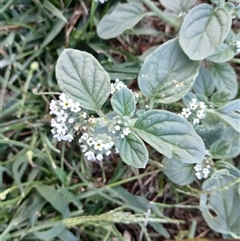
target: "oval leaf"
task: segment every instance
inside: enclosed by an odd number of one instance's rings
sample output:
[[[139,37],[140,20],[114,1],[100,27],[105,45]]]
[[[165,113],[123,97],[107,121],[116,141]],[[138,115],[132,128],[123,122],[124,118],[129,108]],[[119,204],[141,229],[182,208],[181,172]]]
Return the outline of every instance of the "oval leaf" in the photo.
[[[179,185],[187,185],[191,183],[195,180],[196,176],[195,175],[194,165],[193,164],[183,163],[174,158],[170,159],[169,159],[165,157],[162,162],[163,166],[163,168],[162,170],[167,177],[173,182]]]
[[[54,208],[58,211],[61,212],[64,218],[68,218],[70,215],[70,211],[68,206],[62,195],[53,187],[46,185],[38,185],[36,187],[41,196],[51,204],[53,208]]]
[[[231,26],[231,16],[228,11],[223,8],[218,8],[215,10],[211,5],[207,4],[200,4],[191,9],[188,13],[184,19],[182,26],[179,33],[179,38],[180,44],[184,51],[189,57],[190,59],[197,60],[201,60],[215,53],[217,49],[221,46],[229,31]]]
[[[123,161],[129,165],[136,168],[145,168],[146,165],[148,161],[148,152],[145,145],[141,139],[135,134],[131,132],[124,138],[123,139],[119,138],[116,145],[119,151],[119,153]]]
[[[233,99],[237,94],[238,86],[236,74],[233,68],[229,65],[225,63],[220,63],[222,64],[217,64],[211,65],[209,69],[213,77],[217,89],[221,90],[221,89],[225,90],[229,90],[231,93],[231,99]]]
[[[235,53],[234,52],[230,47],[230,46],[224,43],[223,43],[219,49],[212,55],[210,55],[207,59],[207,60],[217,63],[222,63],[226,62],[230,60],[234,57]]]
[[[123,116],[129,116],[129,117],[133,116],[134,113],[136,108],[136,103],[134,95],[132,91],[125,87],[123,87],[114,94],[111,99],[111,102],[113,109],[118,115]]]
[[[67,95],[71,98],[79,102],[81,106],[89,110],[98,111],[106,101],[110,93],[110,78],[108,74],[94,57],[90,54],[83,51],[76,50],[72,49],[65,49],[60,56],[57,62],[56,67],[56,76],[60,89]]]
[[[222,90],[224,89],[216,91],[211,97],[210,100],[214,105],[214,106],[218,107],[222,107],[224,104],[228,103],[231,99],[231,92],[228,90]]]
[[[202,139],[198,136],[193,127],[186,119],[181,116],[172,113],[167,111],[151,110],[146,112],[138,118],[135,123],[134,127],[138,135],[145,141],[153,147],[158,151],[163,154],[170,159],[175,158],[181,162],[186,163],[199,163],[204,159],[205,148]]]
[[[194,83],[193,88],[193,89],[195,92],[196,93],[202,94],[206,96],[210,96],[213,92],[215,88],[215,86],[212,75],[211,74],[208,69],[204,68],[206,67],[201,66],[199,70],[199,73]]]
[[[184,97],[190,89],[196,78],[200,64],[198,61],[191,61],[184,53],[179,45],[178,40],[174,39],[169,41],[161,46],[147,57],[139,73],[138,80],[138,84],[140,89],[145,96],[149,98],[154,102],[161,103],[171,103],[176,101]]]
[[[38,239],[43,240],[50,240],[57,236],[65,229],[65,225],[61,223],[58,223],[51,228],[45,231],[35,231],[34,234]]]
[[[226,188],[221,188],[228,185],[237,180],[233,175],[229,174],[227,170],[222,169],[222,170],[216,172],[208,179],[203,183],[202,187],[203,191],[210,191],[218,188],[222,191],[216,191],[210,192],[208,199],[206,194],[201,194],[200,199],[200,209],[202,212],[204,218],[210,227],[217,232],[228,234],[231,232],[240,235],[240,229],[239,231],[240,223],[240,213],[235,210],[239,210],[240,204],[240,199],[239,195],[237,191],[237,186],[229,186]],[[214,211],[214,215],[212,214]]]
[[[196,0],[170,0],[172,1],[166,0],[160,0],[161,4],[166,8],[178,14],[181,13],[188,11],[196,2]]]
[[[217,159],[221,159],[225,157],[229,151],[230,149],[230,145],[227,141],[223,140],[218,140],[214,142],[211,146],[209,151],[211,154],[212,158]]]
[[[125,30],[133,28],[144,16],[145,15],[142,9],[142,8],[141,4],[128,3],[124,3],[122,4],[118,4],[116,8],[109,14],[107,14],[102,18],[97,27],[97,33],[100,38],[105,39],[109,39],[114,38],[122,34]]]

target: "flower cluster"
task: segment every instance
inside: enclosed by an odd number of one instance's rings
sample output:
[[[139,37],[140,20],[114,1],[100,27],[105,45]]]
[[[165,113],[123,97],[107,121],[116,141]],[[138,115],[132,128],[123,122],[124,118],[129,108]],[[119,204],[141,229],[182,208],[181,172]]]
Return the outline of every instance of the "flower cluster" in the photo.
[[[183,108],[181,113],[179,114],[189,120],[193,125],[199,124],[201,119],[204,119],[205,117],[205,110],[207,107],[204,102],[200,101],[199,103],[197,100],[198,99],[193,98],[190,102],[187,108]]]
[[[118,79],[117,80],[116,78],[115,83],[111,83],[111,92],[110,92],[112,95],[117,91],[124,87],[127,87],[123,82]]]
[[[112,123],[110,124],[108,128],[111,133],[119,137],[119,135],[122,139],[126,136],[131,132],[128,126],[130,122],[129,117],[125,116],[115,116],[113,119]]]
[[[59,97],[59,100],[55,101],[56,100],[52,100],[50,104],[50,114],[54,114],[55,118],[51,119],[51,126],[53,127],[51,131],[54,137],[58,139],[58,142],[62,140],[71,142],[73,140],[73,136],[76,131],[78,131],[79,127],[78,123],[83,120],[87,117],[87,113],[83,111],[81,111],[81,108],[79,102],[75,102],[71,98],[67,97],[63,92]]]
[[[108,156],[111,152],[112,147],[114,146],[114,142],[113,142],[111,137],[106,134],[98,134],[96,137],[92,136],[91,136],[87,133],[83,133],[79,141],[82,151],[86,157],[88,161],[96,161],[94,160],[102,161],[103,159],[103,155],[104,155]]]
[[[213,164],[213,162],[211,158],[211,155],[207,149],[205,156],[205,157],[202,163],[200,164],[196,164],[194,167],[195,171],[196,171],[195,173],[196,177],[200,180],[204,178],[208,178],[211,173]]]

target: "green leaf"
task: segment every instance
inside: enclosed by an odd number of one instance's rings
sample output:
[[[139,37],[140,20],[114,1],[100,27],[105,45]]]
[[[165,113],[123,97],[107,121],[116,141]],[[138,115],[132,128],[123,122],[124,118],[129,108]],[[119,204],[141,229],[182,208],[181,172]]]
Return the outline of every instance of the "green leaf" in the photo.
[[[139,117],[135,123],[134,128],[136,132],[141,138],[158,151],[163,154],[170,159],[174,158],[184,163],[199,163],[204,159],[205,148],[202,139],[198,136],[193,127],[186,119],[181,116],[167,111],[161,110],[149,110]]]
[[[214,159],[220,159],[225,157],[229,151],[230,149],[230,144],[226,141],[222,140],[218,140],[214,142],[211,146],[209,151]]]
[[[43,198],[47,200],[52,206],[54,208],[62,214],[64,218],[68,218],[70,215],[70,211],[68,206],[66,202],[63,197],[63,195],[58,192],[57,191],[54,187],[46,185],[37,185],[36,188]]]
[[[80,103],[82,107],[91,110],[98,112],[107,99],[110,94],[110,78],[108,74],[94,57],[90,54],[83,51],[76,50],[72,49],[65,49],[60,56],[57,62],[56,69],[56,76],[60,89],[67,95],[71,98]]]
[[[209,56],[207,59],[209,61],[211,61],[217,63],[222,63],[226,62],[230,60],[234,57],[235,53],[234,52],[230,47],[230,46],[224,43],[220,46],[220,47],[214,54]]]
[[[173,182],[179,185],[187,185],[191,183],[195,180],[196,176],[195,175],[194,165],[193,164],[183,163],[174,158],[170,159],[169,159],[165,157],[162,161],[163,166],[163,170],[162,170],[167,177]]]
[[[231,92],[228,90],[222,90],[224,89],[216,91],[216,92],[211,96],[210,101],[215,105],[213,106],[220,107],[227,103],[231,100]]]
[[[231,101],[219,109],[217,110],[220,112],[226,114],[233,112],[240,112],[240,99],[236,99],[236,100]]]
[[[221,63],[219,64],[215,64],[210,66],[209,69],[212,75],[217,89],[219,90],[223,89],[225,90],[229,90],[231,93],[231,99],[233,99],[237,94],[238,86],[236,74],[233,68],[229,65],[225,63]]]
[[[171,103],[177,101],[185,96],[192,86],[198,73],[200,63],[196,61],[191,61],[184,53],[178,43],[178,39],[174,39],[169,41],[162,45],[145,59],[144,63],[139,73],[138,80],[138,84],[140,89],[145,96],[151,99],[151,101],[158,103]]]
[[[196,0],[174,0],[168,1],[170,0],[160,0],[161,4],[166,8],[172,11],[173,12],[178,13],[176,14],[187,12],[196,2]]]
[[[228,11],[223,8],[219,8],[215,9],[210,5],[205,3],[196,6],[190,10],[184,19],[182,26],[179,33],[179,38],[180,44],[184,51],[190,59],[195,60],[202,60],[207,57],[215,53],[220,46],[221,46],[229,31],[231,26],[231,16]]]
[[[223,169],[227,169],[229,173],[237,178],[239,178],[240,176],[240,170],[236,168],[236,167],[229,163],[224,161],[218,161],[214,163],[214,167],[218,169],[219,170]]]
[[[125,87],[122,88],[116,92],[114,94],[111,99],[111,104],[113,108],[113,109],[118,115],[123,116],[129,116],[129,117],[133,116],[134,113],[136,108],[136,103],[134,95],[132,91]]]
[[[212,75],[211,74],[208,69],[204,68],[206,67],[201,66],[199,70],[199,73],[194,83],[193,88],[194,92],[197,93],[202,94],[206,96],[210,96],[213,92],[215,88],[215,86]]]
[[[225,122],[232,126],[237,132],[240,132],[240,128],[239,124],[240,118],[240,114],[235,112],[233,112],[226,114],[222,113],[217,110],[213,109],[206,109],[206,118],[201,121],[210,127],[210,128],[212,127],[221,121]]]
[[[61,223],[59,223],[55,225],[51,228],[45,231],[35,231],[34,234],[38,239],[43,240],[50,240],[57,236],[65,229],[65,225]]]
[[[239,210],[240,204],[240,200],[236,185],[229,186],[226,188],[221,188],[228,185],[237,180],[233,175],[229,174],[227,170],[222,169],[222,170],[216,172],[208,179],[203,183],[202,188],[203,191],[210,191],[218,188],[222,191],[216,191],[210,192],[209,197],[205,194],[201,194],[200,199],[200,209],[204,218],[209,226],[213,230],[224,234],[228,234],[231,232],[240,235],[240,229],[239,231],[240,223],[240,213],[235,210]]]
[[[119,151],[120,156],[124,162],[133,167],[138,168],[145,168],[146,165],[148,161],[148,152],[145,145],[141,139],[135,134],[131,132],[124,138],[119,138],[116,145]]]
[[[114,38],[122,34],[125,30],[133,28],[145,15],[145,13],[143,12],[141,4],[128,3],[124,3],[122,4],[118,4],[116,8],[109,14],[109,13],[104,16],[99,23],[97,27],[97,33],[100,38],[105,39],[109,39]]]

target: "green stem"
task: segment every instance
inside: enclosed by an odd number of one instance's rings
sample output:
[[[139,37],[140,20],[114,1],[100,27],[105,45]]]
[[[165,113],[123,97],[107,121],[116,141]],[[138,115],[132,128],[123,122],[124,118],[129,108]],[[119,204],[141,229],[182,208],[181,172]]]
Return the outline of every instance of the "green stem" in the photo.
[[[234,58],[229,61],[231,62],[240,64],[240,59],[236,58]]]
[[[171,26],[177,29],[181,28],[180,27],[179,25],[174,22],[174,21],[169,18],[158,8],[156,6],[151,0],[141,0],[158,16],[158,17],[167,23]]]

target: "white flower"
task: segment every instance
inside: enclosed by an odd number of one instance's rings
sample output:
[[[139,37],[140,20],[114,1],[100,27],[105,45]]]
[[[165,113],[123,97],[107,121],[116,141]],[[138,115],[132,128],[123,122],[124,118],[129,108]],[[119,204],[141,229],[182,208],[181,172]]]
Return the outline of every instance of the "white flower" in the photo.
[[[67,97],[63,92],[59,97],[60,100],[64,102],[65,101],[67,100]]]
[[[196,172],[195,174],[198,179],[201,180],[202,178],[202,174],[200,172]]]
[[[103,155],[101,154],[97,154],[96,158],[98,161],[102,161],[103,159]]]
[[[65,110],[59,110],[61,111],[57,113],[57,121],[60,122],[65,122],[68,116],[68,114],[63,111]]]
[[[92,137],[89,137],[86,142],[87,142],[87,143],[90,147],[95,144],[95,142]]]
[[[207,107],[204,102],[199,102],[199,107],[202,109],[206,109]]]
[[[65,124],[66,123],[61,122],[63,123],[58,124],[57,127],[57,133],[64,135],[66,134],[68,128],[67,127]]]
[[[60,134],[57,134],[53,135],[53,137],[58,139],[58,141],[61,141],[62,140],[62,136],[64,136]]]
[[[198,106],[197,99],[193,98],[190,102],[189,104],[189,108],[193,110],[197,109]]]
[[[83,119],[84,117],[84,120],[87,116],[87,113],[85,112],[81,112],[81,114],[80,114]]]
[[[103,3],[107,1],[108,0],[94,0],[95,2],[99,2],[103,4]]]
[[[79,141],[80,143],[81,141],[81,139],[86,141],[88,139],[89,135],[87,133],[83,133]]]
[[[118,125],[117,125],[113,128],[117,131],[118,131],[122,128]]]
[[[111,150],[110,152],[109,150],[105,152],[106,157],[107,156],[111,154]]]
[[[63,109],[66,109],[71,107],[73,103],[73,100],[68,98],[65,94],[61,94],[59,98],[61,100],[59,104],[61,105]]]
[[[200,122],[198,118],[194,118],[193,123],[193,125],[198,124],[200,123],[198,122]]]
[[[86,145],[82,145],[80,146],[82,151],[82,152],[86,152],[88,148]]]
[[[92,151],[88,151],[83,155],[86,156],[87,160],[92,161],[96,160],[94,153]]]
[[[62,140],[70,142],[74,139],[72,135],[70,134],[68,134],[64,136],[63,135]]]
[[[203,119],[205,116],[205,110],[202,109],[197,111],[197,116],[199,119]]]
[[[100,151],[104,150],[103,149],[104,145],[102,141],[103,140],[98,140],[98,141],[94,143],[94,149]]]
[[[56,127],[58,124],[56,120],[55,119],[51,119],[51,125],[52,127]]]
[[[240,48],[240,41],[236,41],[236,47],[239,48]]]
[[[55,100],[51,100],[51,102],[49,107],[50,111],[51,109],[50,114],[57,114],[58,112],[58,108],[56,104],[56,101]]]
[[[194,168],[197,172],[202,170],[202,168],[201,164],[196,164],[194,167]]]
[[[126,136],[131,132],[129,128],[127,127],[128,128],[124,128],[123,131],[123,135]]]
[[[77,113],[75,112],[79,112],[81,110],[80,105],[80,103],[78,102],[74,103],[73,103],[71,107],[71,111]]]
[[[69,118],[68,122],[71,123],[75,122],[74,121],[74,119],[73,118]]]
[[[186,118],[188,118],[191,114],[191,112],[189,108],[183,108],[181,115],[182,115]]]

